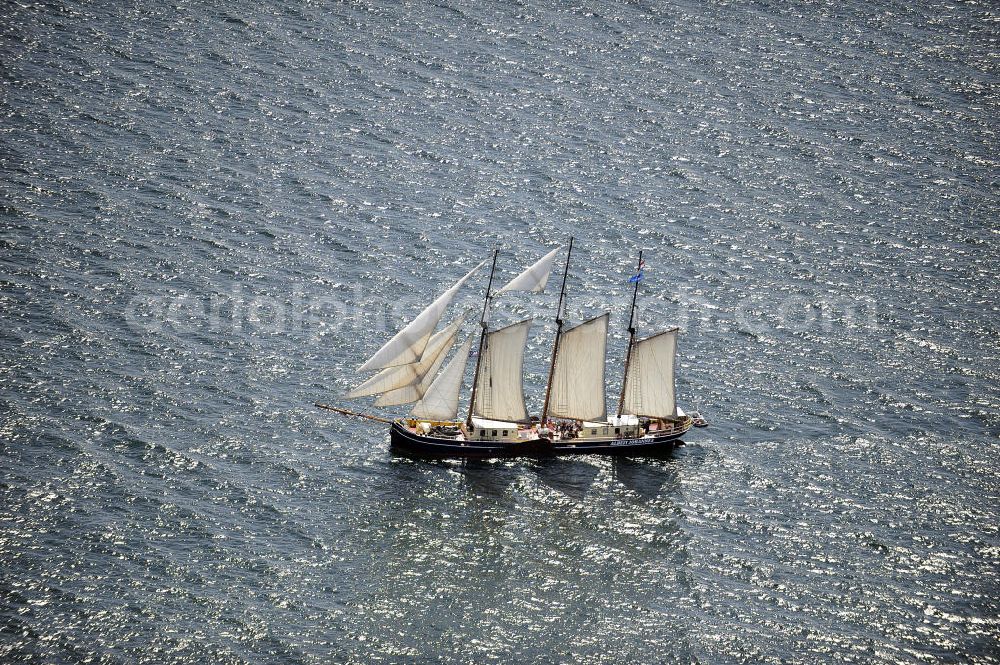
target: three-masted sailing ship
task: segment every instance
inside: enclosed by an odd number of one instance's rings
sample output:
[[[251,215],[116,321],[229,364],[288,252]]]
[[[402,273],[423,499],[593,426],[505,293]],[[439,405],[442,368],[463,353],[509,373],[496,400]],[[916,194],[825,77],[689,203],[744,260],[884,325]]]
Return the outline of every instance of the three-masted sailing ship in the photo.
[[[379,395],[373,404],[379,408],[414,403],[409,416],[387,420],[321,404],[317,406],[390,423],[391,447],[413,454],[437,457],[482,458],[584,454],[637,455],[668,452],[693,424],[676,403],[674,373],[678,328],[667,329],[638,340],[635,322],[636,300],[644,272],[641,251],[634,282],[628,329],[629,336],[622,383],[613,415],[607,412],[605,369],[609,311],[566,329],[564,309],[573,239],[569,239],[555,319],[556,329],[541,415],[530,416],[525,405],[523,385],[523,359],[531,318],[498,328],[490,328],[490,307],[499,294],[513,291],[542,292],[560,248],[552,250],[500,289],[492,290],[500,248],[494,250],[480,320],[475,368],[466,417],[459,419],[459,402],[474,334],[459,342],[460,330],[468,311],[434,332],[459,290],[486,262],[480,263],[442,294],[374,354],[358,371],[376,373],[344,396],[350,399]]]

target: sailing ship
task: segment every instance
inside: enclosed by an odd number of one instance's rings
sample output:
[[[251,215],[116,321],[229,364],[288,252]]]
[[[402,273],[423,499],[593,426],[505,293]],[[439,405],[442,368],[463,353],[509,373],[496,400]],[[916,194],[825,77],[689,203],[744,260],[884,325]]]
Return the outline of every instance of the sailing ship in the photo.
[[[514,291],[541,292],[545,287],[560,248],[553,249],[497,291],[492,291],[500,247],[494,249],[480,320],[478,347],[468,408],[464,418],[459,418],[459,401],[474,336],[457,343],[466,312],[434,332],[459,290],[486,262],[480,263],[443,293],[357,370],[378,372],[345,395],[349,399],[378,395],[373,405],[382,407],[414,403],[408,417],[389,419],[322,404],[316,406],[389,423],[391,448],[416,455],[446,458],[487,458],[592,454],[637,456],[669,452],[694,423],[676,404],[674,373],[678,328],[670,328],[637,340],[635,320],[637,295],[644,276],[642,254],[634,277],[623,378],[614,414],[607,413],[605,367],[610,312],[605,312],[566,329],[564,317],[567,278],[574,243],[569,239],[555,319],[556,328],[541,415],[529,416],[523,396],[523,356],[532,318],[494,329],[490,325],[491,304],[498,295]],[[456,348],[450,360],[443,364],[452,348]]]

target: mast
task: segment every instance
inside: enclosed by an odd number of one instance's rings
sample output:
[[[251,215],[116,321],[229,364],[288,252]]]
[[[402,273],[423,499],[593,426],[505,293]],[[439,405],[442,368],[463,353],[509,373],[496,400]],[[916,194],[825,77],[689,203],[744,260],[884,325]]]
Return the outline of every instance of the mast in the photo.
[[[617,412],[619,419],[623,411],[625,395],[628,378],[628,372],[634,344],[636,330],[634,325],[634,314],[638,288],[641,281],[642,261],[642,250],[640,250],[637,266],[637,272],[638,280],[636,278],[633,296],[631,304],[628,328],[629,334],[629,340],[625,362],[622,387]]]
[[[562,318],[562,312],[569,264],[572,251],[573,241],[573,237],[571,237],[569,242],[561,289],[557,307],[556,318],[557,328],[547,381],[546,390],[540,422],[540,426],[544,427],[548,412],[552,380],[554,370],[559,347],[562,329],[564,322]]]
[[[486,319],[488,309],[491,296],[491,291],[499,249],[499,244],[495,247],[490,276],[485,297],[483,311],[481,318],[481,335],[479,343],[476,366],[473,378],[472,390],[470,398],[468,415],[466,421],[466,426],[471,428],[472,424],[472,415],[475,402],[478,380],[486,339],[486,333],[488,325]]]

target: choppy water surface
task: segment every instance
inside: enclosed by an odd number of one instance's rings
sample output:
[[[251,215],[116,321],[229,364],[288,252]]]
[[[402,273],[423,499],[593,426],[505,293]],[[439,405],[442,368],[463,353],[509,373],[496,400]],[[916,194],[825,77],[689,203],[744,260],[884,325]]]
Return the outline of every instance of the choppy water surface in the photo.
[[[0,660],[7,662],[309,662],[377,660],[651,662],[997,662],[1000,631],[998,272],[998,10],[988,2],[910,3],[446,4],[181,3],[124,7],[119,3],[8,3],[2,13],[0,372]],[[502,278],[571,235],[578,239],[569,291],[571,320],[612,310],[609,383],[620,380],[630,265],[643,247],[650,269],[640,298],[641,330],[682,325],[678,395],[713,420],[669,459],[426,463],[390,456],[384,427],[315,410],[360,380],[352,371],[393,329],[502,241]],[[527,360],[529,407],[539,409],[555,294],[511,296],[498,305],[497,322],[535,313]],[[477,306],[485,276],[480,275],[458,305]]]

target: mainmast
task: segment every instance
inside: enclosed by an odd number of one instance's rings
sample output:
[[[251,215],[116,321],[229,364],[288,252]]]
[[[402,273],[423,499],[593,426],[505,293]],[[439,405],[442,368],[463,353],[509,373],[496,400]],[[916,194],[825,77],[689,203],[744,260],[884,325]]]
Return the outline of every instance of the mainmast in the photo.
[[[558,301],[556,316],[557,329],[554,343],[542,412],[541,413],[540,426],[544,428],[548,412],[551,392],[553,374],[557,356],[564,322],[562,317],[564,297],[569,266],[573,243],[573,237],[571,237],[569,242],[562,283],[560,294]]]
[[[491,296],[491,292],[499,249],[499,245],[495,247],[491,270],[485,297],[483,310],[481,318],[481,337],[479,343],[476,366],[473,378],[472,390],[470,398],[468,415],[466,421],[467,427],[472,428],[472,417],[476,396],[479,373],[486,341],[486,334],[488,325],[487,320],[487,314]]]
[[[623,411],[630,361],[634,344],[636,330],[634,324],[634,313],[639,284],[642,280],[642,250],[640,250],[635,279],[635,284],[633,296],[631,304],[629,322],[628,328],[629,332],[629,340],[625,362],[622,387],[617,412],[619,419]]]

